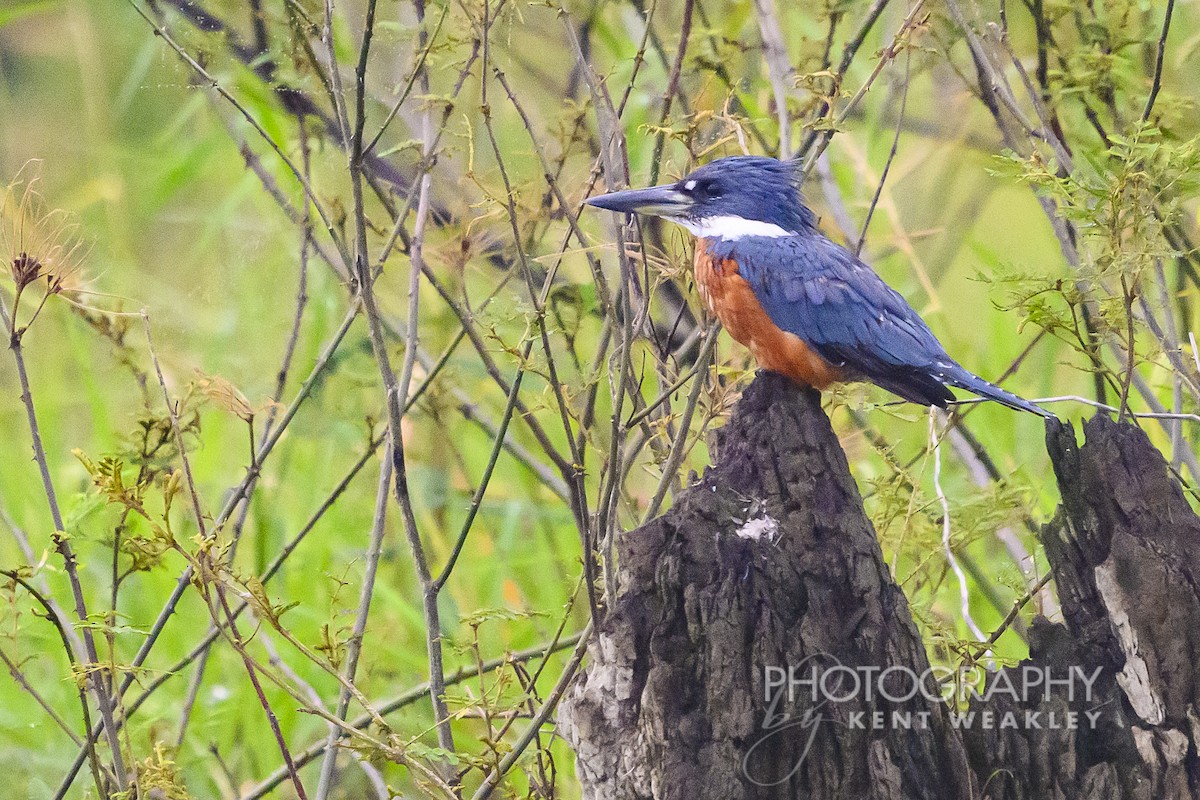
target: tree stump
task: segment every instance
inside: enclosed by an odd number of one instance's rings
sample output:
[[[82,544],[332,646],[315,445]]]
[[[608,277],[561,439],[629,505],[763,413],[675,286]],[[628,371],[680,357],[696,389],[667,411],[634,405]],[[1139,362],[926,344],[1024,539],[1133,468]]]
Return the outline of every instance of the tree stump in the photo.
[[[589,649],[589,664],[563,699],[558,728],[574,749],[585,800],[716,800],[774,798],[893,800],[991,798],[995,800],[1200,798],[1197,753],[1200,631],[1200,524],[1163,459],[1140,430],[1099,417],[1085,425],[1087,444],[1078,448],[1071,427],[1048,426],[1047,441],[1064,502],[1042,533],[1063,607],[1064,623],[1034,622],[1029,660],[1016,667],[1095,676],[1084,698],[1078,683],[1020,697],[1004,693],[973,701],[969,711],[1043,720],[1042,726],[961,727],[962,713],[906,684],[906,676],[928,675],[929,662],[903,593],[891,579],[839,442],[822,410],[818,394],[766,373],[749,385],[729,423],[718,432],[715,463],[663,516],[618,538],[618,591]],[[1043,726],[1048,713],[1098,714],[1096,724],[1067,729]],[[885,691],[868,692],[849,675],[873,671]],[[812,666],[842,679],[817,688]]]
[[[588,668],[564,700],[559,726],[577,753],[578,771],[587,800],[778,798],[943,798],[969,795],[972,783],[963,745],[947,725],[945,707],[919,698],[895,707],[931,714],[930,729],[921,737],[902,730],[866,731],[847,727],[847,715],[883,707],[871,702],[840,703],[821,712],[829,718],[814,726],[783,699],[772,708],[766,699],[766,668],[821,663],[928,666],[924,648],[902,592],[891,579],[841,447],[823,411],[818,392],[801,389],[782,377],[765,373],[747,388],[730,422],[718,432],[715,463],[697,484],[682,492],[665,515],[621,536],[617,544],[619,592],[593,643]]]
[[[1061,797],[1094,800],[1181,800],[1200,798],[1200,762],[1197,757],[1200,728],[1200,522],[1162,456],[1140,429],[1099,415],[1084,424],[1086,444],[1080,448],[1070,427],[1047,430],[1047,445],[1059,483],[1062,505],[1041,533],[1063,610],[1064,624],[1037,623],[1030,644],[1030,657],[1022,666],[1049,666],[1060,674],[1073,667],[1099,674],[1095,694],[1084,702],[1061,691],[1017,705],[1005,698],[992,706],[1034,711],[1099,709],[1098,727],[1083,726],[1074,732],[1028,729],[964,733],[975,773],[988,779],[986,797],[996,800],[1030,800]]]

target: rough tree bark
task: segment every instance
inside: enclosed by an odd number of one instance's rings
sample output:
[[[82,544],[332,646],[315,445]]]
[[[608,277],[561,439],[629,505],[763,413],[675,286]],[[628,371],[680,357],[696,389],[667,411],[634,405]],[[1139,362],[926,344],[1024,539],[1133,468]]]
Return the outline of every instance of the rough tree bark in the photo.
[[[1101,668],[1093,697],[1069,699],[1063,691],[1017,704],[1007,695],[992,704],[998,709],[1100,711],[1099,726],[1070,731],[1044,729],[972,731],[965,737],[974,770],[986,781],[987,797],[1002,800],[1057,798],[1100,800],[1181,800],[1200,797],[1200,715],[1200,522],[1160,453],[1140,429],[1099,415],[1084,425],[1086,443],[1080,448],[1070,427],[1048,431],[1047,444],[1059,483],[1063,504],[1042,533],[1066,624],[1035,624],[1027,665],[1050,666],[1060,673],[1073,665],[1089,672]]]
[[[1098,417],[1085,425],[1087,444],[1079,448],[1070,427],[1048,429],[1047,440],[1064,502],[1042,533],[1063,605],[1063,624],[1039,620],[1032,629],[1030,667],[1049,667],[1055,676],[1101,674],[1086,697],[1077,682],[1018,700],[1006,692],[972,704],[971,711],[1019,715],[1017,727],[956,728],[946,705],[918,693],[908,699],[903,674],[927,674],[929,662],[903,593],[892,581],[840,445],[820,407],[820,397],[774,375],[762,375],[746,391],[728,425],[718,432],[714,464],[698,483],[681,493],[668,513],[618,539],[617,594],[590,648],[589,664],[562,703],[558,728],[576,750],[578,775],[588,800],[779,798],[831,799],[993,798],[997,800],[1200,798],[1197,752],[1200,643],[1200,523],[1161,456],[1139,429]],[[836,675],[838,666],[906,669],[882,680],[892,700],[846,679],[826,685],[836,702],[812,702],[809,665]],[[1048,712],[1099,712],[1097,727],[1048,728]],[[790,665],[796,670],[795,696],[777,690],[768,703],[767,683]],[[878,730],[870,723],[876,711],[886,720]]]

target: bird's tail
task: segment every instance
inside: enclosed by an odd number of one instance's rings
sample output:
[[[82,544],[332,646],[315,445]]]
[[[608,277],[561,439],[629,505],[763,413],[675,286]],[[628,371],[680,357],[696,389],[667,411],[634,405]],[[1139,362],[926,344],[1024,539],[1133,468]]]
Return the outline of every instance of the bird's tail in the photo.
[[[1057,419],[1056,415],[975,375],[955,363],[945,373],[943,377],[948,384],[963,389],[1011,408],[1028,412],[1050,419]]]

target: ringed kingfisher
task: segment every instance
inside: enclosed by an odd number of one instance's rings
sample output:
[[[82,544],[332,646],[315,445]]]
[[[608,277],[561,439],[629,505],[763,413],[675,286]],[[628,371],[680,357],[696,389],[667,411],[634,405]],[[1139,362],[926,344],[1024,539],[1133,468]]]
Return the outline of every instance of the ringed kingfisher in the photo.
[[[712,161],[672,184],[611,193],[589,199],[587,204],[610,211],[657,216],[681,225],[696,237],[694,269],[698,293],[732,337],[750,350],[761,367],[822,391],[834,382],[867,380],[909,401],[944,408],[955,397],[948,387],[957,387],[1012,408],[1054,419],[1053,414],[975,375],[956,363],[911,306],[855,255],[824,236],[817,228],[817,217],[801,200],[797,163],[767,157],[737,156]]]

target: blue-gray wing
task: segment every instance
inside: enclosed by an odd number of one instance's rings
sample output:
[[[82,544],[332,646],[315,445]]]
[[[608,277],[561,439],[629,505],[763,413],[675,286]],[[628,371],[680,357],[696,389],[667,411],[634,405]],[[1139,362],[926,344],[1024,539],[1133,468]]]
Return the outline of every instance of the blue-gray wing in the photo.
[[[927,326],[905,300],[853,254],[820,235],[804,234],[777,238],[752,237],[718,245],[724,252],[714,251],[714,255],[730,255],[737,259],[740,270],[775,325],[796,335],[828,361],[914,402],[943,406],[954,397],[944,384],[948,373],[958,368]]]

